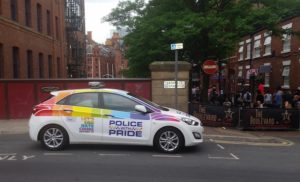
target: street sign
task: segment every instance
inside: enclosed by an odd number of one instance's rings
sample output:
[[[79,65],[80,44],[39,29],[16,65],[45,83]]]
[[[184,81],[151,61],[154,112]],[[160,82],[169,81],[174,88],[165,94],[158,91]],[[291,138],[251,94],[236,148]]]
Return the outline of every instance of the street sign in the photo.
[[[171,50],[174,50],[183,49],[183,43],[178,43],[174,44],[171,44]]]
[[[207,60],[203,63],[202,67],[202,71],[203,69],[204,73],[211,75],[211,74],[215,74],[217,72],[218,68],[218,66],[216,62],[212,60]]]
[[[164,81],[164,88],[175,88],[175,81]],[[177,88],[185,88],[186,84],[185,85],[185,81],[177,81]]]

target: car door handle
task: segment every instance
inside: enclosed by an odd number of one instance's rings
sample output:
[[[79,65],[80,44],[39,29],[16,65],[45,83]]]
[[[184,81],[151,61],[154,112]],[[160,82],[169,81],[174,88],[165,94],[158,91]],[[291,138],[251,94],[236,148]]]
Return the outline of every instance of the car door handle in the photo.
[[[110,117],[119,119],[123,119],[124,118],[116,117],[113,115],[106,114],[103,116]]]
[[[69,113],[73,112],[73,110],[69,109],[63,109],[63,111]]]

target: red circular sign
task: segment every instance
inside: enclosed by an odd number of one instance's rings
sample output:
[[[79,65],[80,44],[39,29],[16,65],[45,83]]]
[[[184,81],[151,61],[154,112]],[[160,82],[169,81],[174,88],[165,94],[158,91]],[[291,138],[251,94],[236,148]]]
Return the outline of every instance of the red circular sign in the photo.
[[[215,74],[217,72],[218,68],[218,66],[216,62],[212,60],[207,60],[203,63],[202,67],[202,71],[203,69],[204,73],[209,74]]]

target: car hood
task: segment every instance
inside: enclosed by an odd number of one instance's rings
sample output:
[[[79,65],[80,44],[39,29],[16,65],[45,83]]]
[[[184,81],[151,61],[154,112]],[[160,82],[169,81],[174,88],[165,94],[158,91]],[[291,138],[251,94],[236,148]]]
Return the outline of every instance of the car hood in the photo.
[[[167,110],[169,111],[162,110],[162,114],[175,116],[175,117],[179,119],[183,118],[187,118],[192,119],[196,121],[199,121],[199,119],[182,111],[177,110],[172,108],[164,107],[165,108],[169,109]]]

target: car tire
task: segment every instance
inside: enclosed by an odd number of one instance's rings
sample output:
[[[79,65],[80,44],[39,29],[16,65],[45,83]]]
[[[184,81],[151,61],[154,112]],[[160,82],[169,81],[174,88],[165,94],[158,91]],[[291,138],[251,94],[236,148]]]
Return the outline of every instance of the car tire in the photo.
[[[156,133],[154,140],[154,144],[157,149],[162,152],[167,153],[175,153],[181,151],[184,146],[184,138],[182,134],[178,129],[172,127],[168,127],[160,130]]]
[[[56,151],[64,149],[69,143],[69,140],[68,135],[65,129],[59,126],[55,125],[50,125],[43,128],[43,130],[41,132],[41,138],[40,136],[42,146],[47,149],[52,151]]]

